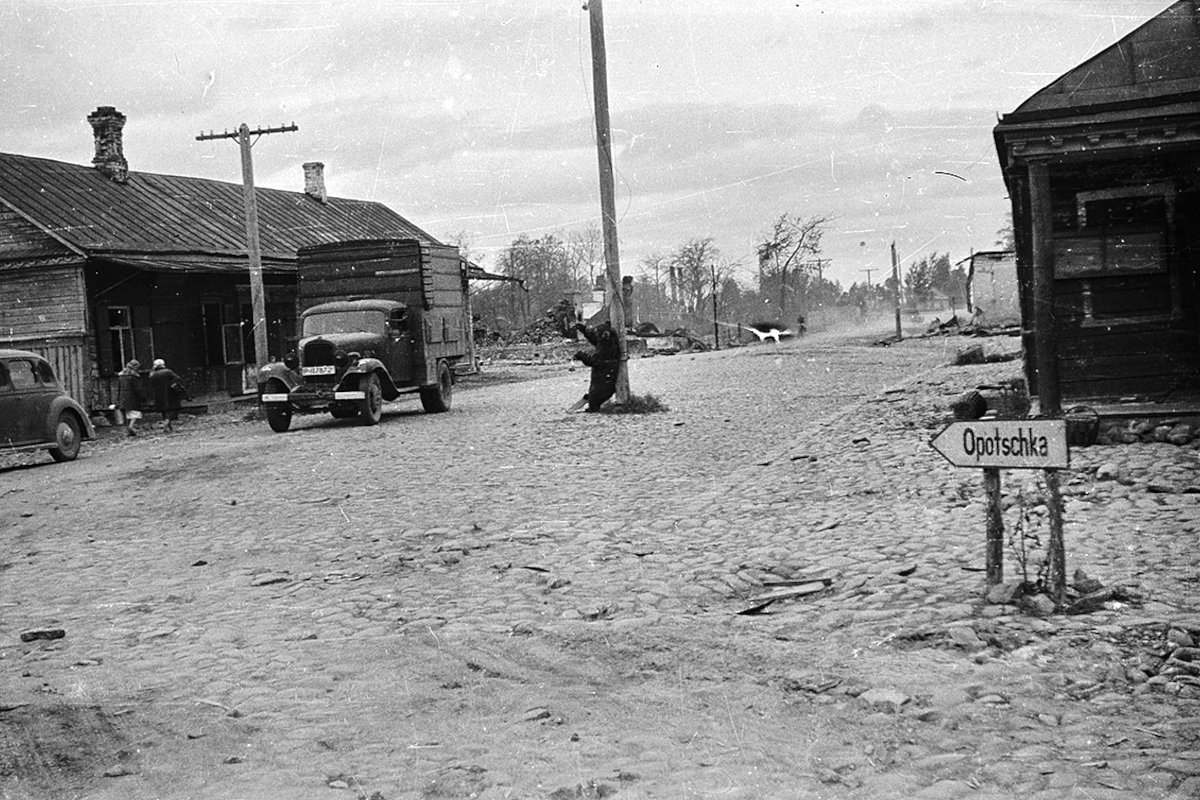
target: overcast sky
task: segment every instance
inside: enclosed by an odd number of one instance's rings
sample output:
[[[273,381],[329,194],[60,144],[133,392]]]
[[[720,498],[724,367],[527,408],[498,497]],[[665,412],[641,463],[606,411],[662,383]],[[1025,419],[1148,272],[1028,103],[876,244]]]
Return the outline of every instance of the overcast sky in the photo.
[[[162,0],[5,0],[0,7],[0,150],[89,164],[94,149],[86,115],[101,104],[126,113],[125,151],[131,170],[241,180],[237,147],[233,141],[196,142],[200,132],[296,122],[299,132],[262,137],[254,148],[256,179],[261,186],[301,190],[304,161],[323,161],[330,194],[380,201],[445,240],[464,232],[474,258],[487,266],[515,237],[573,230],[599,221],[587,12],[579,0]],[[906,262],[938,250],[957,260],[994,244],[1008,207],[992,137],[997,116],[1171,5],[1165,0],[604,0],[622,271],[629,275],[650,252],[668,253],[692,237],[712,236],[724,256],[753,272],[755,246],[781,212],[834,218],[825,242],[826,275],[843,283],[881,279],[893,239]]]

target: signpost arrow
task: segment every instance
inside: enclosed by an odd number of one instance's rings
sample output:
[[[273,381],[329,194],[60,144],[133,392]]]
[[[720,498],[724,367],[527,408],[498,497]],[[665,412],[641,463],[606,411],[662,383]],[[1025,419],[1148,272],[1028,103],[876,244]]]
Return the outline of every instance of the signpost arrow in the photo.
[[[953,422],[932,439],[931,446],[952,464],[961,467],[1005,469],[1064,469],[1069,467],[1069,453],[1065,420],[1060,419],[1032,420],[980,420]]]

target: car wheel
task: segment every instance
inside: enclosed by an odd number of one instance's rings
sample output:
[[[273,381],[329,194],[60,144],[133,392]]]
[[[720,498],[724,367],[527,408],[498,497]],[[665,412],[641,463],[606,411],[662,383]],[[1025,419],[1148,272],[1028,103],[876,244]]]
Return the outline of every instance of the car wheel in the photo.
[[[58,462],[64,462],[74,460],[78,455],[81,444],[81,429],[79,421],[70,412],[62,412],[59,417],[55,429],[55,446],[49,449],[53,459]]]
[[[419,391],[424,410],[428,413],[437,413],[449,411],[451,406],[453,383],[451,372],[449,366],[446,361],[439,361],[438,368],[438,381],[436,385],[427,387],[422,387]]]
[[[363,425],[375,425],[381,420],[383,400],[380,382],[377,375],[371,374],[360,381],[360,388],[365,394],[364,400],[359,401],[359,415]]]

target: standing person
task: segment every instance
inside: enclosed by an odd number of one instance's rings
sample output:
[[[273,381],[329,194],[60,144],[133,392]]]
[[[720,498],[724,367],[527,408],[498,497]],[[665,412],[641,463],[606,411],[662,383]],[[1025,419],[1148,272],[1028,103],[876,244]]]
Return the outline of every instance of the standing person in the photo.
[[[141,417],[145,398],[140,371],[140,363],[136,360],[130,360],[118,375],[118,390],[117,407],[125,417],[127,436],[134,437],[138,435],[136,428]]]
[[[150,376],[150,385],[156,408],[163,416],[165,432],[173,432],[173,422],[177,420],[183,399],[191,399],[177,374],[168,368],[163,359],[155,359]]]
[[[615,394],[617,375],[620,362],[620,343],[616,332],[607,320],[592,329],[581,323],[574,325],[595,348],[591,351],[578,351],[573,357],[591,368],[590,382],[588,392],[584,397],[569,410],[578,410],[586,403],[588,412],[598,411],[602,405]]]

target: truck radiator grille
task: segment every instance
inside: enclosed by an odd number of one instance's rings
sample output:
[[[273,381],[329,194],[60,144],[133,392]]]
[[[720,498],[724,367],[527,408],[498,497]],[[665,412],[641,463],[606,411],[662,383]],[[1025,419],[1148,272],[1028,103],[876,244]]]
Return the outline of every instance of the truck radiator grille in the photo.
[[[335,348],[332,343],[324,341],[317,341],[309,343],[305,348],[303,356],[303,366],[314,366],[333,365]]]

